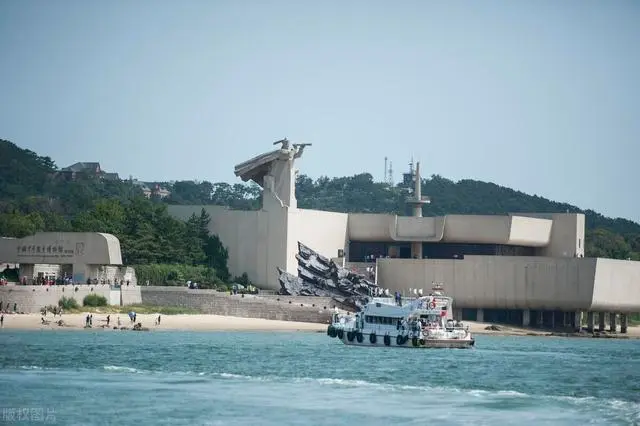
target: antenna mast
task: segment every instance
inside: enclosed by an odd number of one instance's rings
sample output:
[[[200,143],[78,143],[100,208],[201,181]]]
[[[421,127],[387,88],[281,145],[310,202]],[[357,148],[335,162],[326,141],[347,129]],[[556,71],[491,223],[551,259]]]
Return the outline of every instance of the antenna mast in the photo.
[[[387,169],[388,157],[385,156],[384,159],[385,162],[384,167],[383,182],[386,182],[387,180]]]

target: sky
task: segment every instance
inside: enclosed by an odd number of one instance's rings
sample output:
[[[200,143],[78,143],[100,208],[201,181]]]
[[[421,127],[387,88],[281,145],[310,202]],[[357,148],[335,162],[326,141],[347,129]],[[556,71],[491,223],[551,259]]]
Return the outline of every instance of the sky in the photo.
[[[577,0],[498,1],[260,0],[190,0],[88,1],[4,0],[0,6],[0,137],[53,159],[62,168],[78,161],[99,161],[103,169],[147,181],[190,180],[238,182],[233,166],[270,149],[278,139],[311,143],[296,167],[311,177],[352,175],[366,171],[382,181],[385,155],[392,163],[396,182],[412,158],[421,162],[422,176],[436,174],[452,179],[478,179],[598,211],[608,216],[640,220],[637,162],[640,158],[640,2]]]

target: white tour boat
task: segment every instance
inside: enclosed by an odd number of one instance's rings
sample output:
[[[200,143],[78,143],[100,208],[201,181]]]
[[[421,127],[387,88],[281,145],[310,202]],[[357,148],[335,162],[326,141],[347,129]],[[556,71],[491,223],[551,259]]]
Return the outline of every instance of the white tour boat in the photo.
[[[472,348],[475,342],[468,328],[452,319],[452,298],[443,295],[441,286],[435,286],[431,294],[427,296],[419,296],[405,301],[400,297],[373,297],[371,301],[364,306],[362,310],[354,315],[335,313],[327,330],[327,335],[340,339],[345,345],[432,348]]]

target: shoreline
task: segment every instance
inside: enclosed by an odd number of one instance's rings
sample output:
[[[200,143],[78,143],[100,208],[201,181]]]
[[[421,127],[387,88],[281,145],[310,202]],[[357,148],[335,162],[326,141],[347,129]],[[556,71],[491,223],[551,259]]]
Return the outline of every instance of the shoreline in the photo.
[[[300,322],[203,314],[189,314],[161,315],[161,321],[159,325],[155,324],[158,314],[137,314],[136,323],[141,323],[144,331],[223,331],[292,332],[326,332],[328,324]],[[604,333],[600,336],[582,333],[570,333],[559,331],[543,330],[502,325],[495,325],[491,323],[464,321],[473,335],[517,336],[561,337],[590,338],[640,339],[640,326],[629,326],[627,334],[618,333],[614,334]],[[2,329],[11,330],[85,330],[85,320],[89,312],[66,314],[54,317],[50,314],[45,317],[47,324],[42,323],[40,314],[5,314]],[[90,329],[103,329],[107,331],[130,331],[134,325],[126,314],[93,313],[93,325]],[[120,327],[125,327],[129,330],[114,330],[120,318]],[[64,326],[57,325],[59,320],[63,320]],[[110,318],[110,322],[108,327],[106,320],[108,314]],[[492,326],[498,329],[486,329]]]

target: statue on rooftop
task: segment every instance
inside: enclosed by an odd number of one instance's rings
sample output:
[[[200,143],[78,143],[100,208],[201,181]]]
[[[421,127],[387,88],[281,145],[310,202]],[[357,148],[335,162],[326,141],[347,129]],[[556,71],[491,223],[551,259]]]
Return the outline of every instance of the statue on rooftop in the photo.
[[[311,146],[313,144],[309,143],[301,143],[299,144],[293,144],[294,150],[294,159],[300,158],[302,155],[305,147],[307,146]]]
[[[290,148],[290,143],[288,139],[287,138],[283,138],[285,139],[282,139],[273,143],[273,145],[282,144],[281,148],[279,149],[285,150],[289,150]]]

